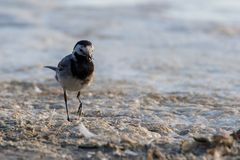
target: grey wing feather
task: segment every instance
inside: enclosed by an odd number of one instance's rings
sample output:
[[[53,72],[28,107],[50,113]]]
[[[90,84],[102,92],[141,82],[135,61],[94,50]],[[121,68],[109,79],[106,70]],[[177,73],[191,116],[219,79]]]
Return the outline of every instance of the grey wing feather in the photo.
[[[65,70],[64,69],[69,67],[71,58],[72,58],[72,55],[71,54],[65,57],[59,62],[58,67],[59,71]]]

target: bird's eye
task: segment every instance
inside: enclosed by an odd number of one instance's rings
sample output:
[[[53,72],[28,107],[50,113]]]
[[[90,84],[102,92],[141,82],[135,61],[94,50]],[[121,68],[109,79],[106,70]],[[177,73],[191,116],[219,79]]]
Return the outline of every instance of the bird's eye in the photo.
[[[83,49],[80,49],[80,52],[84,53]]]

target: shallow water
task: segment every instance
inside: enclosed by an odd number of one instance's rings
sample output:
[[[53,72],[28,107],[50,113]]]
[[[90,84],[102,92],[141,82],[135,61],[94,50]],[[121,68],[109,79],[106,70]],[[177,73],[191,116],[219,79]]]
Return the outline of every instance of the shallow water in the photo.
[[[124,97],[123,103],[117,98],[115,102],[109,101],[109,97],[101,96],[99,101],[93,100],[95,108],[100,109],[102,104],[104,114],[112,113],[121,114],[136,118],[143,126],[153,125],[169,127],[171,131],[164,137],[172,140],[188,138],[196,134],[215,134],[221,132],[231,132],[239,128],[240,110],[239,106],[240,82],[240,47],[239,43],[240,33],[240,2],[236,0],[219,0],[201,1],[197,0],[161,1],[156,0],[146,1],[141,0],[123,1],[119,4],[109,0],[104,3],[97,1],[65,1],[48,1],[20,0],[16,2],[0,0],[0,36],[4,38],[0,40],[1,51],[0,56],[0,81],[6,81],[17,80],[38,83],[44,83],[55,76],[52,72],[43,68],[44,65],[56,65],[63,56],[70,53],[75,42],[80,39],[91,39],[95,45],[94,59],[96,66],[96,81],[92,87],[95,94],[105,87],[102,83],[106,84],[109,80],[113,81],[112,89],[118,93],[122,91],[118,85],[119,81],[129,85],[131,89],[123,85],[123,90],[130,91]],[[179,132],[190,131],[186,136],[180,137]],[[133,99],[124,100],[129,96]]]

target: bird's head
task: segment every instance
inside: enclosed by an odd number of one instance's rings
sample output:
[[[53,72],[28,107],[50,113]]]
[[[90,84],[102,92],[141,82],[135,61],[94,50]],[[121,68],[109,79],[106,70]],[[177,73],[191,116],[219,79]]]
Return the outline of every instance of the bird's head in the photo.
[[[73,52],[72,52],[75,57],[77,58],[79,56],[83,56],[89,58],[87,59],[92,59],[92,55],[94,50],[94,46],[93,45],[90,41],[86,40],[82,40],[78,42],[77,42],[73,49]]]

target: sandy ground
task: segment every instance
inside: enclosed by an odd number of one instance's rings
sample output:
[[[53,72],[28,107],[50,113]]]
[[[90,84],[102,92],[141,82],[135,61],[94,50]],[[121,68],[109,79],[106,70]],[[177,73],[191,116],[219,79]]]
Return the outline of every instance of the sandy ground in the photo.
[[[73,122],[67,122],[61,87],[57,86],[55,81],[47,81],[43,83],[30,83],[14,81],[10,82],[2,82],[0,87],[1,93],[0,99],[1,101],[0,137],[1,159],[114,159],[178,159],[201,159],[212,158],[239,159],[240,149],[240,145],[238,142],[240,133],[230,136],[231,132],[227,132],[224,130],[215,130],[216,128],[201,124],[191,125],[176,123],[174,119],[186,116],[197,115],[210,119],[219,118],[208,115],[206,111],[210,109],[220,113],[223,112],[222,116],[235,114],[233,107],[239,108],[239,99],[226,99],[216,96],[211,98],[196,94],[184,93],[176,93],[160,94],[150,87],[145,86],[141,86],[123,81],[97,81],[94,85],[83,92],[82,97],[84,115],[80,120],[76,113],[78,105],[75,94],[69,94],[69,99],[70,117]]]

